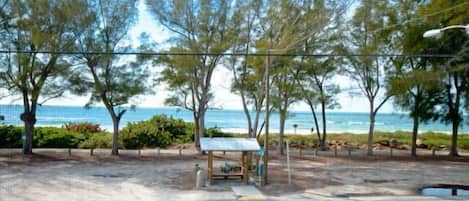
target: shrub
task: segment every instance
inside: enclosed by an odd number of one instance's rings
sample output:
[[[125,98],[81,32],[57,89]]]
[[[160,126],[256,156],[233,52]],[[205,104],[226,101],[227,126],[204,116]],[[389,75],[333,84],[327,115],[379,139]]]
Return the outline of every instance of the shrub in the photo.
[[[192,138],[193,127],[192,124],[187,123],[180,119],[174,119],[165,115],[157,115],[148,120],[135,123],[128,123],[126,127],[120,132],[121,139],[123,144],[125,148],[157,147],[162,147],[167,146],[175,142],[181,143],[186,142],[190,142]]]
[[[83,148],[87,149],[92,148],[111,148],[112,146],[112,134],[106,133],[96,133],[91,135],[90,134],[89,138],[81,142],[78,146],[79,148]],[[120,146],[121,148],[122,144],[120,141]]]
[[[213,128],[211,128],[205,129],[204,136],[205,137],[234,137],[234,135],[230,133],[225,133],[221,131],[222,130],[216,127]]]
[[[10,126],[0,126],[0,148],[21,148],[22,146],[22,142],[21,135],[23,131],[20,127]]]
[[[77,132],[82,133],[97,133],[102,132],[102,129],[101,129],[99,124],[95,124],[88,122],[82,122],[78,123],[68,122],[69,123],[65,123],[62,127],[69,131]]]
[[[83,134],[75,132],[71,132],[61,128],[49,127],[39,127],[35,129],[35,134],[33,140],[33,144],[38,148],[77,148],[79,143],[84,140],[85,140],[85,136]]]
[[[181,119],[175,119],[171,117],[168,118],[166,115],[157,115],[153,117],[148,121],[156,125],[156,127],[160,129],[158,130],[166,131],[170,134],[171,138],[171,140],[176,141],[188,142],[192,141],[193,137],[194,127],[192,123],[189,123],[185,122]]]

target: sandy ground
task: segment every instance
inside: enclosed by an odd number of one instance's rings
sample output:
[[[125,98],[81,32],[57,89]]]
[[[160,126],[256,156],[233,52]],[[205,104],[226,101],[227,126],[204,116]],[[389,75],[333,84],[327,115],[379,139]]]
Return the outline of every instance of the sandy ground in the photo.
[[[68,156],[67,150],[35,150],[35,156],[23,158],[14,150],[0,150],[0,201],[93,200],[154,200],[237,200],[230,188],[233,185],[241,185],[239,181],[216,181],[210,186],[194,190],[194,168],[197,163],[206,169],[206,156],[199,155],[192,149],[184,149],[181,157],[177,149],[161,150],[159,156],[156,150],[144,150],[139,157],[136,151],[122,151],[119,157],[108,157],[109,150],[96,150],[93,156],[89,156],[89,150],[72,150],[72,157]],[[428,156],[417,159],[402,156],[386,157],[364,157],[300,156],[296,155],[292,157],[292,171],[293,185],[288,185],[286,163],[285,157],[273,154],[269,171],[270,184],[259,189],[271,200],[396,200],[398,195],[400,200],[447,200],[452,198],[438,198],[418,196],[418,190],[422,187],[434,184],[469,184],[469,159],[465,156],[454,161],[436,160]],[[226,154],[218,153],[215,166],[221,166],[226,162],[235,163],[239,156],[235,154]],[[251,181],[257,181],[254,176]]]

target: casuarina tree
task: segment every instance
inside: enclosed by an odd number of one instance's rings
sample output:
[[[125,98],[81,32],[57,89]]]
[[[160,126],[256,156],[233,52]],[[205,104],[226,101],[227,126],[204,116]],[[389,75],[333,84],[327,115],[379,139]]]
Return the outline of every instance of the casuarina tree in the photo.
[[[37,1],[5,1],[1,4],[0,13],[1,26],[0,33],[2,39],[0,45],[2,49],[16,51],[21,53],[9,53],[1,55],[0,76],[0,86],[8,90],[12,96],[19,97],[23,105],[23,111],[20,118],[24,123],[25,141],[23,152],[25,154],[32,154],[33,139],[36,121],[37,110],[40,105],[50,99],[60,97],[65,91],[69,89],[68,77],[73,74],[70,62],[59,53],[63,51],[71,50],[73,44],[76,39],[70,31],[73,26],[71,22],[74,17],[80,15],[83,11],[84,5],[77,1],[73,0],[39,0]],[[53,52],[47,54],[39,53],[41,51]]]
[[[74,32],[78,39],[75,45],[76,50],[82,53],[74,58],[84,62],[80,75],[73,77],[74,86],[72,88],[75,93],[80,94],[90,94],[90,99],[86,106],[88,107],[96,103],[102,103],[110,115],[113,125],[113,132],[112,155],[118,155],[119,142],[118,137],[120,121],[127,110],[134,107],[133,100],[136,96],[151,92],[149,78],[150,73],[146,64],[149,58],[148,56],[137,55],[132,57],[113,54],[117,52],[127,51],[133,48],[126,43],[128,31],[137,19],[137,0],[124,1],[104,0],[90,0],[85,2],[87,10],[76,17]],[[98,54],[88,53],[90,52],[99,52]]]

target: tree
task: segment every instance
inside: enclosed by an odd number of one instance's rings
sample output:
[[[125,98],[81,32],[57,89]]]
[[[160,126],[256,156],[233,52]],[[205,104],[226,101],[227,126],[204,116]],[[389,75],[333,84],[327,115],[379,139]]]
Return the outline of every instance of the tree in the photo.
[[[136,20],[137,14],[136,0],[130,1],[119,1],[107,0],[91,1],[86,1],[87,8],[86,12],[81,13],[76,22],[74,32],[79,38],[76,45],[76,49],[83,53],[76,57],[85,63],[82,69],[82,74],[73,78],[75,84],[74,88],[74,92],[78,94],[91,94],[87,107],[95,103],[101,102],[108,112],[111,117],[113,125],[113,136],[112,155],[118,155],[119,142],[118,139],[120,121],[127,110],[125,106],[128,106],[133,97],[147,93],[151,91],[148,84],[149,71],[145,66],[145,61],[149,59],[147,56],[138,56],[135,58],[126,57],[113,54],[114,52],[128,50],[130,46],[125,46],[124,42],[129,29]],[[104,52],[101,54],[89,54],[86,52],[97,52]],[[134,107],[133,103],[130,107]]]
[[[324,150],[326,148],[327,130],[326,109],[333,109],[340,106],[335,97],[340,91],[338,84],[330,83],[337,70],[336,63],[334,58],[329,58],[322,61],[318,61],[314,58],[310,58],[301,65],[303,66],[298,82],[303,95],[303,99],[307,103],[311,110],[320,148]],[[322,135],[317,116],[316,111],[317,105],[320,105],[321,110],[322,128]]]
[[[221,62],[222,56],[216,54],[225,52],[231,47],[234,34],[236,34],[228,25],[231,18],[233,2],[229,1],[205,0],[200,1],[194,0],[185,1],[181,0],[163,1],[152,1],[148,0],[147,4],[158,21],[162,25],[175,34],[170,41],[174,46],[170,48],[170,52],[191,52],[200,53],[200,55],[188,56],[174,55],[161,58],[157,61],[167,67],[162,73],[160,79],[168,84],[168,88],[173,92],[172,96],[167,99],[166,103],[172,105],[182,107],[192,112],[195,124],[195,134],[194,139],[196,147],[200,146],[199,138],[203,135],[205,127],[205,116],[206,112],[209,107],[209,103],[213,96],[211,92],[211,79],[216,66]]]
[[[420,122],[424,123],[437,118],[436,107],[444,97],[441,97],[441,86],[438,80],[438,75],[429,58],[422,58],[406,57],[404,58],[397,58],[393,59],[395,78],[391,79],[389,89],[391,94],[394,94],[394,103],[402,109],[410,111],[409,116],[413,121],[411,151],[411,155],[416,157],[416,144]],[[395,49],[399,51],[403,54],[413,54],[417,53],[426,54],[433,45],[422,39],[422,34],[427,28],[421,23],[407,23],[411,20],[416,17],[416,11],[422,4],[422,2],[410,0],[400,2],[396,6],[399,12],[399,24],[401,25],[395,35],[398,35],[395,45]]]
[[[279,144],[280,154],[284,155],[284,136],[285,126],[286,120],[288,116],[288,110],[291,105],[299,100],[301,96],[301,91],[299,90],[297,80],[300,72],[298,66],[293,64],[292,58],[282,57],[284,58],[279,58],[274,62],[272,63],[272,67],[274,68],[272,73],[273,77],[272,81],[274,87],[272,95],[272,105],[279,113]]]
[[[434,46],[433,53],[440,54],[452,54],[457,56],[451,58],[434,60],[439,70],[441,83],[443,87],[442,94],[444,104],[440,104],[439,116],[442,121],[452,124],[452,132],[450,156],[458,156],[457,146],[458,130],[463,120],[463,101],[465,87],[469,81],[467,75],[468,68],[467,63],[467,58],[469,43],[469,39],[466,33],[460,30],[446,31],[442,37],[443,38],[431,39],[438,43]],[[467,24],[466,18],[469,7],[465,1],[461,0],[452,0],[448,1],[440,0],[434,0],[419,9],[419,16],[427,16],[425,23],[432,27],[436,27],[463,24]],[[450,9],[442,14],[432,15],[431,14],[440,12],[443,9]]]
[[[285,121],[287,117],[288,106],[298,99],[290,95],[298,94],[297,84],[294,78],[297,74],[297,68],[293,64],[293,58],[281,58],[274,55],[293,52],[300,48],[303,41],[313,34],[310,30],[303,29],[303,27],[317,27],[317,21],[308,20],[309,13],[306,9],[312,5],[312,1],[286,1],[274,0],[268,1],[266,9],[260,19],[260,29],[262,33],[256,43],[257,50],[263,53],[274,54],[268,56],[266,60],[265,65],[271,66],[278,69],[272,70],[274,78],[272,83],[276,86],[277,100],[275,105],[280,113],[280,122],[279,143],[280,153],[283,153],[284,141],[283,141]],[[290,89],[295,89],[295,92],[287,90]]]
[[[311,110],[314,124],[316,128],[316,133],[318,137],[319,147],[325,150],[327,131],[326,109],[333,109],[340,106],[334,97],[340,92],[339,86],[331,82],[338,71],[338,67],[341,63],[341,59],[332,57],[323,58],[313,57],[304,57],[299,61],[300,71],[299,76],[297,81],[301,90],[303,95],[302,99],[308,104]],[[302,28],[307,32],[314,33],[303,42],[302,52],[310,54],[331,53],[335,51],[337,45],[343,41],[342,35],[340,34],[343,28],[341,21],[344,20],[344,15],[347,7],[350,2],[346,1],[342,1],[325,3],[324,1],[314,1],[314,6],[307,8],[308,20],[316,22],[315,27],[307,26]],[[317,105],[320,105],[322,121],[322,135],[316,112]]]
[[[19,95],[22,100],[24,110],[20,117],[24,124],[26,138],[23,153],[26,154],[32,154],[32,145],[36,119],[37,107],[48,100],[59,97],[69,88],[68,77],[72,75],[70,62],[57,53],[45,54],[36,53],[39,51],[50,51],[55,52],[66,51],[71,49],[75,40],[70,31],[72,27],[71,20],[82,13],[84,7],[80,2],[73,0],[58,1],[54,0],[39,0],[37,1],[5,1],[1,4],[0,19],[2,23],[2,29],[1,31],[2,39],[1,43],[2,49],[21,51],[26,51],[26,53],[10,53],[2,56],[2,65],[0,69],[0,82],[1,86],[7,88],[12,95]]]
[[[238,33],[235,37],[233,46],[231,48],[232,52],[244,52],[246,56],[230,56],[225,58],[226,62],[226,66],[233,73],[233,77],[231,91],[238,94],[241,98],[241,100],[248,125],[249,137],[257,137],[260,119],[260,115],[262,110],[264,99],[264,73],[263,59],[259,59],[258,57],[249,57],[248,55],[255,47],[255,39],[259,36],[254,32],[258,25],[262,5],[262,1],[237,1],[234,10],[233,18],[230,25],[235,32]],[[254,116],[250,115],[254,111]]]
[[[350,44],[347,52],[351,52],[363,54],[372,54],[385,53],[390,50],[391,39],[390,35],[393,31],[383,28],[390,24],[395,24],[395,17],[394,12],[388,1],[381,1],[363,0],[360,5],[356,10],[350,25],[350,32],[348,40]],[[349,67],[345,69],[347,73],[357,84],[363,95],[365,95],[369,103],[369,114],[368,151],[368,155],[373,155],[373,134],[376,116],[379,110],[383,105],[387,101],[391,98],[391,94],[383,92],[385,88],[386,76],[384,67],[389,65],[389,59],[380,57],[348,57]]]

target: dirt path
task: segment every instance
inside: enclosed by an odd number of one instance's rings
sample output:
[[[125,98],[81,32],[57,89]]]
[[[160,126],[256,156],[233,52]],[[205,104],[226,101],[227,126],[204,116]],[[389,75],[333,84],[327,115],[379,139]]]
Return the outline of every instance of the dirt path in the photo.
[[[70,157],[63,151],[46,150],[30,158],[21,159],[21,155],[0,155],[0,201],[89,200],[207,200],[231,200],[235,199],[234,195],[230,190],[231,183],[221,181],[215,185],[198,190],[194,190],[194,168],[196,163],[206,168],[206,156],[202,156],[190,151],[184,152],[183,156],[179,156],[178,150],[164,150],[161,156],[153,156],[154,152],[147,151],[143,152],[145,156],[140,158],[132,152],[124,153],[119,157],[111,157],[99,154],[89,157],[86,152]],[[298,200],[307,199],[326,200],[330,198],[352,198],[361,196],[415,196],[421,187],[432,184],[469,184],[469,163],[462,161],[440,161],[424,159],[418,161],[407,158],[343,158],[307,156],[301,157],[296,156],[292,158],[293,185],[287,185],[287,171],[284,157],[273,156],[270,167],[270,184],[260,189],[273,200],[283,200],[287,199]],[[223,155],[219,153],[215,166],[220,166],[227,162],[234,162],[238,159],[238,155],[230,154]]]

